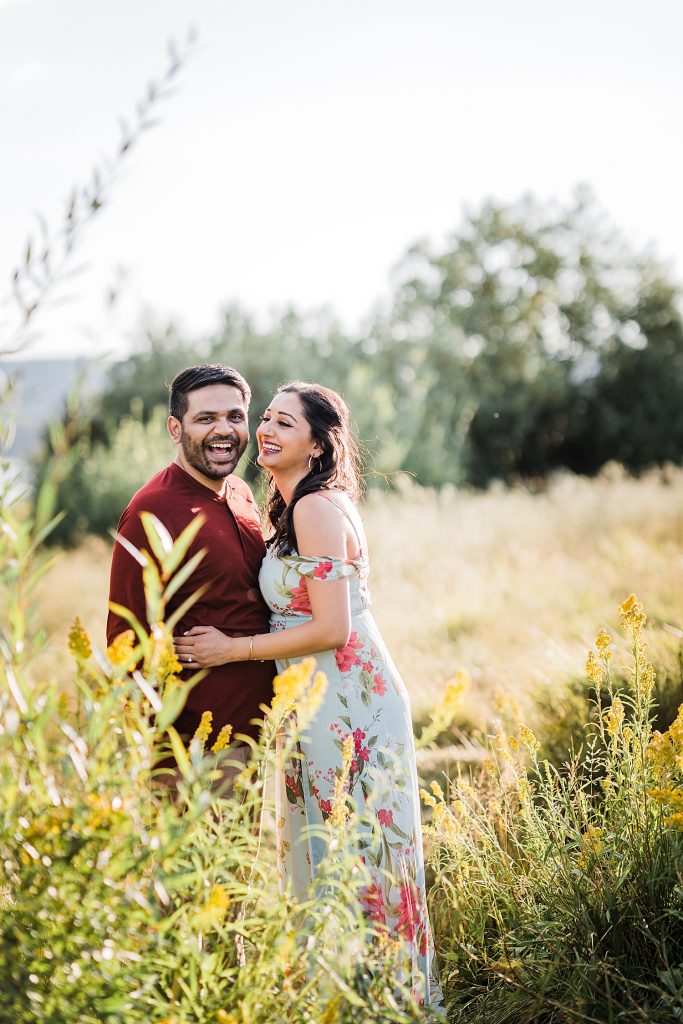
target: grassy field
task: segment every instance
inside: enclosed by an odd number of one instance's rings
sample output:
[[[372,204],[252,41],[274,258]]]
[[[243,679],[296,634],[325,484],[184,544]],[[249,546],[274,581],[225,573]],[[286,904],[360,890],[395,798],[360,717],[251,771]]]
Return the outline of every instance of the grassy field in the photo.
[[[369,498],[364,510],[373,562],[372,588],[378,620],[411,693],[417,719],[424,719],[439,701],[445,681],[461,666],[474,678],[449,742],[472,738],[481,756],[453,759],[452,746],[421,762],[431,916],[449,1020],[461,1024],[666,1023],[683,1018],[683,715],[676,715],[682,697],[683,471],[655,472],[637,481],[612,468],[595,481],[560,477],[536,495],[524,489],[434,493],[413,488]],[[365,882],[342,794],[317,885],[303,905],[278,896],[270,836],[260,847],[254,820],[274,821],[269,792],[280,720],[273,719],[232,797],[211,801],[216,757],[196,742],[174,748],[182,778],[177,799],[170,801],[149,783],[157,726],[172,720],[173,674],[156,638],[143,640],[147,677],[162,697],[155,722],[148,713],[154,690],[128,675],[125,654],[101,675],[84,637],[66,644],[67,629],[78,614],[95,643],[103,639],[110,545],[92,538],[75,551],[61,552],[42,582],[28,636],[43,628],[52,639],[25,671],[23,641],[1,662],[0,713],[0,974],[8,1021],[18,1024],[267,1024],[286,1019],[295,1024],[413,1024],[426,1018],[400,984],[401,943],[377,931],[360,910]],[[16,522],[7,520],[4,556],[7,579],[25,546]],[[13,623],[20,625],[30,606],[20,586],[6,595]]]
[[[476,493],[449,491],[438,494],[412,486],[393,494],[371,493],[363,511],[372,559],[371,586],[375,615],[409,690],[418,720],[435,704],[446,680],[462,665],[475,679],[461,714],[468,731],[486,729],[499,710],[500,694],[512,694],[532,718],[534,704],[556,702],[564,683],[583,676],[586,652],[598,627],[614,628],[616,607],[632,590],[637,592],[653,622],[683,628],[683,471],[667,469],[634,481],[614,466],[595,481],[562,475],[536,495],[523,488]],[[41,586],[40,624],[55,637],[33,671],[59,676],[70,670],[65,638],[69,625],[78,614],[95,642],[103,642],[111,544],[92,538],[75,550],[62,553]],[[661,657],[670,660],[675,638],[674,632]]]

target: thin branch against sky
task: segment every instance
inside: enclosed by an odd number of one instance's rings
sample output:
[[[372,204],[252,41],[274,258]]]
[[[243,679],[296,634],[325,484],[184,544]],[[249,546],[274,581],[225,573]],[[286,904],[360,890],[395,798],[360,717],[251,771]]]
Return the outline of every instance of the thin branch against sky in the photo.
[[[682,276],[683,235],[678,211],[683,140],[677,129],[683,94],[679,51],[683,11],[678,3],[581,2],[552,10],[537,0],[511,5],[495,0],[473,5],[456,0],[379,0],[332,5],[306,0],[289,5],[263,0],[248,4],[170,0],[93,5],[85,0],[17,0],[0,4],[1,167],[4,186],[0,198],[0,273],[6,281],[39,211],[54,222],[71,188],[118,139],[118,118],[127,114],[147,79],[161,72],[168,37],[183,38],[194,22],[200,44],[160,126],[131,161],[112,204],[92,233],[84,255],[93,269],[72,288],[77,301],[51,313],[34,355],[122,348],[145,303],[161,317],[175,316],[192,332],[215,328],[221,307],[236,300],[261,314],[292,301],[303,309],[328,303],[352,329],[388,291],[390,269],[416,237],[441,237],[457,226],[463,204],[474,205],[489,196],[511,201],[525,191],[566,200],[577,182],[591,183],[603,204],[638,246],[652,241]],[[126,300],[106,332],[102,329],[103,297],[120,274],[127,280]]]

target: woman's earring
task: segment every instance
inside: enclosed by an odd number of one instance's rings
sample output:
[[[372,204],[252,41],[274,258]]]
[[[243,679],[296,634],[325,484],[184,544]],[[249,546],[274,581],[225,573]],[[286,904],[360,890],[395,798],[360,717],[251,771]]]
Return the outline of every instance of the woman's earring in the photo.
[[[312,464],[314,458],[312,454],[309,456],[308,465],[309,473],[312,474],[314,472]],[[318,462],[318,466],[317,473],[321,473],[323,468],[322,458],[316,457]]]

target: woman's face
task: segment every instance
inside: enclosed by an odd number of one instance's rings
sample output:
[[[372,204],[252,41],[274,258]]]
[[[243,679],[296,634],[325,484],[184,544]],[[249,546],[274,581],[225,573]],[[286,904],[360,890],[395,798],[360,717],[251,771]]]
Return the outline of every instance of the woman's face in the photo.
[[[292,392],[281,392],[275,395],[262,417],[256,433],[259,452],[257,462],[262,466],[276,473],[298,474],[305,475],[309,470],[309,459],[321,455],[320,446],[313,440],[309,424],[305,417],[302,404],[297,394]]]

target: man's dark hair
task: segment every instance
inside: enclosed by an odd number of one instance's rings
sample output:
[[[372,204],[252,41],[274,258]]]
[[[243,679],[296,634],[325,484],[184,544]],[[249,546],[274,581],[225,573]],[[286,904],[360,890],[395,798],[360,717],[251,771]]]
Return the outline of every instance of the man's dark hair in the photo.
[[[251,390],[246,380],[237,370],[225,364],[205,364],[187,368],[176,375],[169,387],[169,414],[181,422],[188,407],[188,394],[192,391],[211,385],[218,384],[228,385],[237,389],[241,394],[247,406],[251,398]]]

